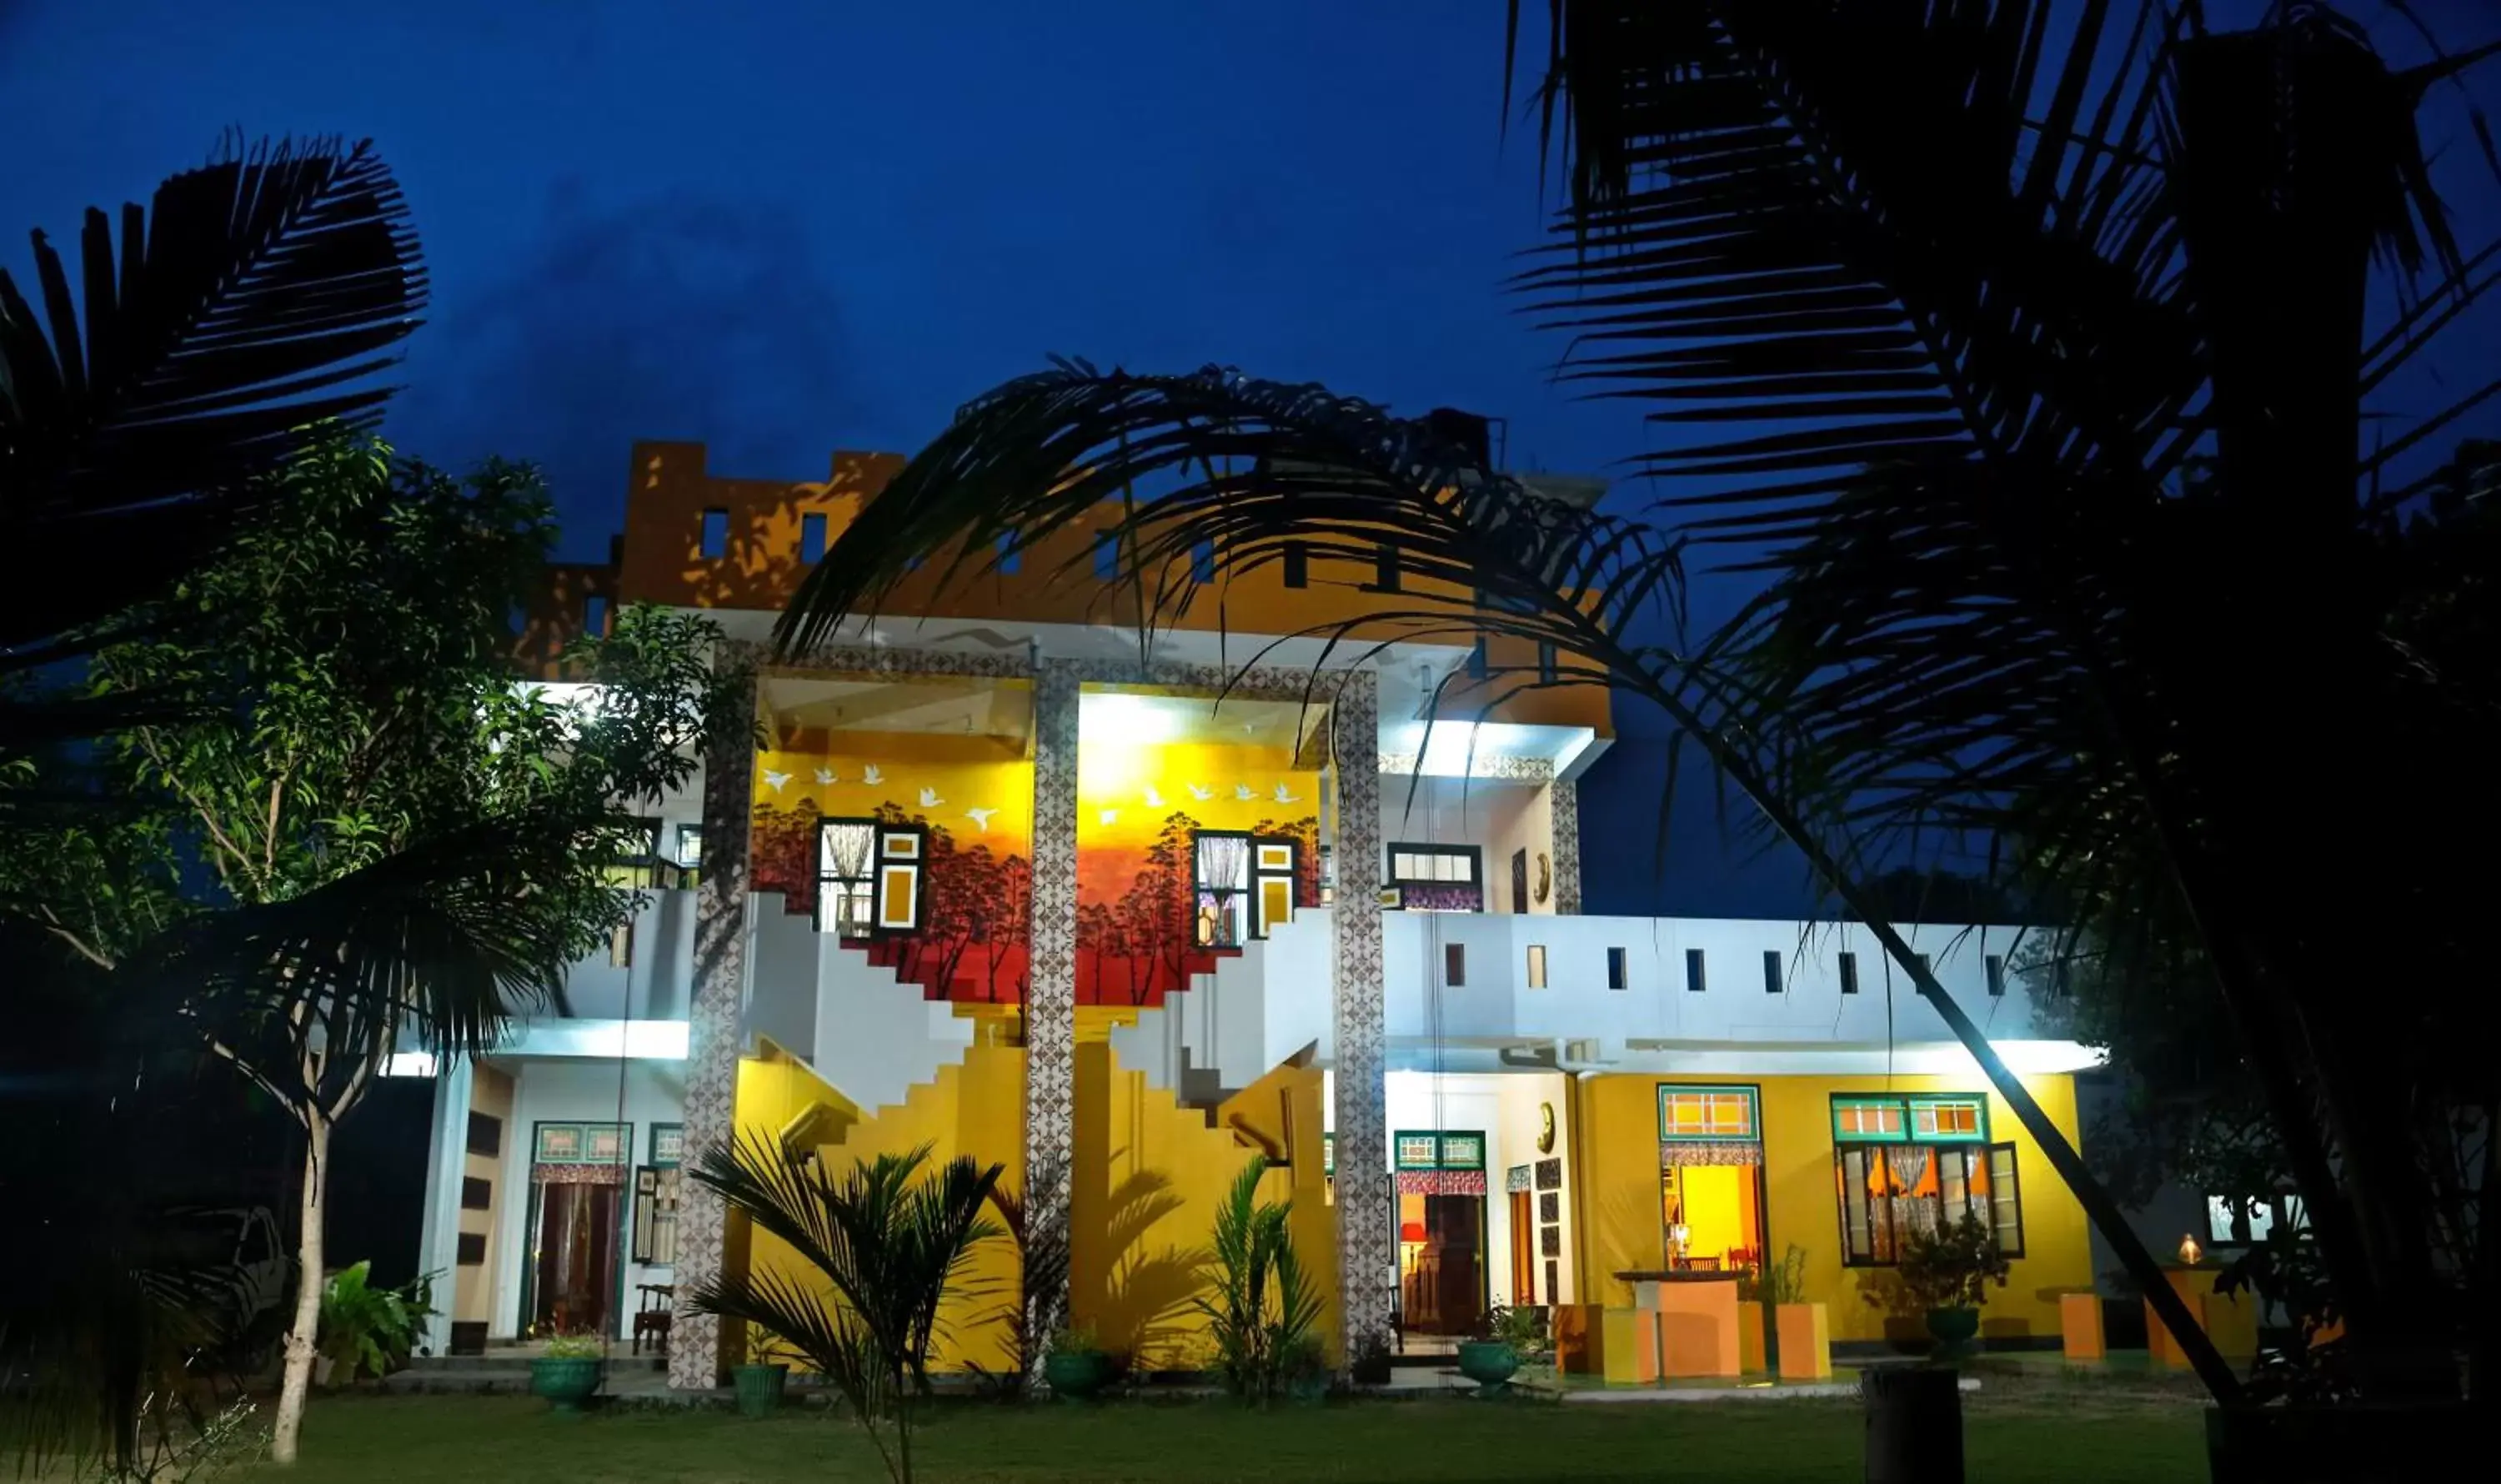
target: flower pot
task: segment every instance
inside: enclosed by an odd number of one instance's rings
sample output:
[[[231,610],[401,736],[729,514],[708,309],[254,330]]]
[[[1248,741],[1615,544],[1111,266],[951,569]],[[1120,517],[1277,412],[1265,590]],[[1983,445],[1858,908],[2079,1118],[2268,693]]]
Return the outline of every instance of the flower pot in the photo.
[[[1045,1358],[1044,1376],[1052,1394],[1074,1402],[1088,1401],[1109,1383],[1112,1374],[1111,1358],[1101,1352],[1079,1350],[1054,1350]]]
[[[1480,1384],[1480,1395],[1490,1397],[1499,1394],[1519,1367],[1519,1359],[1514,1347],[1505,1341],[1462,1341],[1457,1347],[1458,1368],[1463,1375]]]
[[[751,1418],[763,1418],[773,1415],[783,1403],[789,1366],[779,1364],[760,1364],[737,1366],[733,1372],[737,1405],[741,1415]]]
[[[531,1392],[550,1400],[551,1412],[574,1413],[582,1410],[583,1403],[598,1391],[601,1383],[602,1362],[596,1357],[578,1358],[538,1358],[531,1361]]]
[[[1937,1343],[1935,1354],[1941,1358],[1967,1353],[1978,1331],[1980,1318],[1979,1309],[1972,1307],[1950,1307],[1928,1309],[1925,1317],[1926,1329]]]

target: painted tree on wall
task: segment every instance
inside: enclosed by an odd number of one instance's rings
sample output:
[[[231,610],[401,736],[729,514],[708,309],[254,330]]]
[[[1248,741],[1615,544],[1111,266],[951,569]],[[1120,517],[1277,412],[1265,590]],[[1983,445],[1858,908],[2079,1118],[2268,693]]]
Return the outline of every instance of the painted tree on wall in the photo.
[[[787,912],[814,914],[817,877],[817,842],[821,814],[814,799],[804,799],[788,810],[767,803],[754,808],[750,824],[750,885],[754,893],[782,893]]]
[[[1321,881],[1318,822],[1316,816],[1307,815],[1289,822],[1262,819],[1251,827],[1255,836],[1292,839],[1296,845],[1295,869],[1295,903],[1298,908],[1317,908],[1321,905]]]

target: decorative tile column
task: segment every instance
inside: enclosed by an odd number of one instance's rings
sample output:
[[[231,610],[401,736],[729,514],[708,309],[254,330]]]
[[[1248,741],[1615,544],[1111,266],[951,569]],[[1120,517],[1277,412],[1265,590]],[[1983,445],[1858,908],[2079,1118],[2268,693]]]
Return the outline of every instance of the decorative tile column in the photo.
[[[707,746],[703,793],[703,852],[699,877],[689,1037],[682,1118],[687,1156],[732,1137],[746,974],[750,826],[753,766],[754,690],[750,686],[749,704],[725,722]],[[668,1382],[673,1390],[708,1390],[719,1385],[721,1365],[719,1320],[690,1311],[686,1301],[697,1286],[719,1275],[723,1264],[725,1209],[717,1193],[689,1179],[682,1187],[674,1278],[678,1303],[669,1346]],[[737,662],[730,651],[716,662]]]
[[[1069,1240],[1074,1147],[1074,1082],[1077,947],[1077,808],[1081,667],[1071,660],[1042,660],[1034,679],[1034,791],[1028,986],[1024,1001],[1026,1078],[1024,1151],[1026,1215],[1032,1242],[1064,1244]],[[1065,1275],[1055,1289],[1025,1294],[1030,1333],[1043,1339],[1061,1327],[1069,1308]]]
[[[1554,911],[1560,915],[1579,915],[1583,909],[1581,849],[1576,780],[1556,779],[1550,785],[1551,806],[1551,830],[1554,876]]]
[[[1333,910],[1335,1065],[1334,1069],[1335,1190],[1345,1331],[1349,1349],[1366,1333],[1387,1340],[1392,1307],[1395,1197],[1388,1167],[1384,1067],[1385,1028],[1383,931],[1380,908],[1380,792],[1377,674],[1359,669],[1349,674],[1335,698],[1332,714],[1332,757],[1337,779],[1336,889]]]

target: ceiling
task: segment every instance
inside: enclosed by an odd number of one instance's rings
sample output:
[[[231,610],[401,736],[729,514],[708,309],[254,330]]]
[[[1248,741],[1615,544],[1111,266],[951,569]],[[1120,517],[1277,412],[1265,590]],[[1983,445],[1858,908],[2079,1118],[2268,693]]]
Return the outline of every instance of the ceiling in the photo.
[[[1031,690],[1023,681],[987,678],[933,676],[904,680],[838,678],[769,674],[762,681],[766,706],[776,727],[991,736],[1023,740],[1031,725]]]

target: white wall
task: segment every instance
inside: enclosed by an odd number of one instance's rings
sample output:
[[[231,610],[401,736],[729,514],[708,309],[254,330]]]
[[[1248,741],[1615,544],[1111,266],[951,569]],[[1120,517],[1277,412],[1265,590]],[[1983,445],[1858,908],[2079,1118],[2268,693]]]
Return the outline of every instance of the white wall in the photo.
[[[1391,1047],[1442,1044],[1596,1041],[1599,1060],[1652,1070],[1847,1070],[1829,1058],[1847,1050],[1881,1071],[1889,1056],[1899,1070],[1920,1070],[1899,1058],[1928,1048],[1960,1056],[1945,1024],[1886,960],[1862,927],[1749,920],[1651,919],[1384,912],[1384,984]],[[1984,957],[2007,953],[2014,930],[1926,928],[1911,935],[1914,948],[1930,953],[1939,982],[1993,1040],[2035,1040],[2029,995],[2018,976],[2008,973],[2002,998],[1986,995]],[[2017,1070],[2068,1070],[2084,1063],[2064,1042],[2034,1048],[2062,1064],[2017,1064]],[[1841,993],[1839,961],[1844,951],[1856,955],[1859,992]],[[1704,953],[1706,990],[1687,991],[1686,950]],[[1528,987],[1528,949],[1545,949],[1546,987]],[[1625,989],[1608,988],[1608,951],[1624,950]],[[1766,993],[1764,954],[1781,956],[1782,992]],[[1447,985],[1447,949],[1461,947],[1463,985]],[[1776,1064],[1786,1051],[1824,1058],[1796,1067]]]
[[[508,1064],[516,1074],[516,1101],[501,1172],[501,1187],[510,1198],[500,1202],[494,1306],[488,1332],[491,1337],[508,1338],[517,1332],[523,1274],[535,1234],[527,1231],[529,1174],[537,1122],[614,1122],[619,1119],[620,1069],[616,1061],[519,1061]],[[652,1123],[683,1123],[684,1062],[638,1061],[623,1063],[623,1120],[632,1123],[632,1163],[638,1164],[647,1158]],[[671,1267],[631,1264],[631,1166],[624,1200],[620,1205],[619,1256],[623,1273],[622,1297],[617,1313],[617,1338],[630,1337],[630,1316],[638,1302],[637,1284],[671,1282]]]
[[[576,1018],[614,1019],[685,1019],[689,1009],[688,988],[692,983],[695,912],[694,891],[646,891],[644,904],[635,917],[629,963],[622,967],[613,964],[606,945],[573,964],[567,971],[566,992],[570,1010]]]

